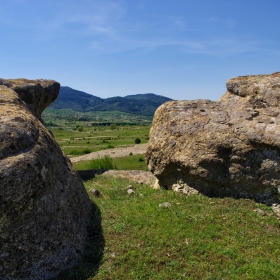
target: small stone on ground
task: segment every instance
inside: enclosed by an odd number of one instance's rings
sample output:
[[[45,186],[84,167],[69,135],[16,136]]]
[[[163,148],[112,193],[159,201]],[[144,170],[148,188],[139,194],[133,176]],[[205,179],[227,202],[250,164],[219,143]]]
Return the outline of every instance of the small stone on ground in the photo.
[[[98,197],[100,196],[100,194],[99,190],[95,189],[96,188],[91,188],[89,192],[91,192],[89,193],[95,196]]]
[[[171,204],[169,202],[165,202],[161,204],[159,204],[159,207],[171,207]]]
[[[131,195],[135,194],[134,190],[130,189],[128,189],[127,192],[130,196]]]

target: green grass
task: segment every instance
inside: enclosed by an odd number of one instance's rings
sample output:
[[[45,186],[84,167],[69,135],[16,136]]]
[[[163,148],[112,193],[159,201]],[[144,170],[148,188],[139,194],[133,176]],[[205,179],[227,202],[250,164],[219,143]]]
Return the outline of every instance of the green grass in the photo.
[[[101,225],[103,231],[92,236],[99,236],[99,240],[104,240],[104,244],[95,242],[96,238],[89,239],[84,257],[79,266],[63,274],[59,279],[114,279],[225,279],[229,280],[234,279],[262,279],[273,280],[280,279],[280,227],[279,222],[270,208],[256,203],[248,199],[218,198],[211,198],[201,195],[188,196],[170,191],[155,190],[148,186],[135,184],[136,188],[136,194],[132,196],[128,195],[125,189],[131,182],[125,180],[102,176],[98,176],[94,179],[85,183],[86,189],[97,188],[102,194],[100,198],[91,198],[100,211],[102,218]],[[261,216],[252,210],[256,208],[262,208],[267,212],[267,216]],[[168,208],[159,208],[159,203],[170,202],[172,206]],[[102,260],[99,264],[95,261],[99,259],[101,250],[103,250]]]
[[[42,117],[46,125],[49,127],[65,128],[76,127],[77,125],[88,126],[88,125],[92,126],[109,125],[117,122],[117,126],[124,124],[146,124],[150,125],[152,121],[153,116],[147,116],[131,114],[117,111],[99,111],[81,112],[68,109],[56,109],[48,107],[43,111]]]
[[[87,148],[82,148],[84,149],[76,149],[70,150],[69,155],[79,155],[88,154],[92,152],[91,150]]]
[[[99,170],[105,170],[116,169],[116,167],[114,163],[113,162],[112,158],[111,158],[108,156],[103,156],[105,157],[101,157],[94,159],[90,160],[87,164],[88,169]]]
[[[148,170],[148,168],[146,164],[145,157],[144,155],[134,155],[130,156],[129,156],[117,158],[111,158],[114,168],[107,168],[110,169],[129,170]],[[90,166],[90,160],[88,161],[82,161],[74,163],[73,164],[77,171],[78,170],[82,170],[95,169]]]
[[[138,137],[143,144],[148,142],[149,138],[148,138],[150,126],[141,126],[122,126],[117,129],[110,129],[110,126],[92,128],[94,127],[84,127],[82,131],[75,130],[68,128],[62,129],[56,128],[52,128],[51,130],[57,142],[63,151],[68,155],[80,155],[84,154],[88,151],[94,152],[106,149],[109,149],[117,147],[124,147],[131,146],[135,145],[135,139]]]
[[[116,165],[119,170],[144,170],[148,171],[148,169],[144,155],[131,155],[133,156],[128,156],[124,157],[116,158],[113,159],[114,164]]]

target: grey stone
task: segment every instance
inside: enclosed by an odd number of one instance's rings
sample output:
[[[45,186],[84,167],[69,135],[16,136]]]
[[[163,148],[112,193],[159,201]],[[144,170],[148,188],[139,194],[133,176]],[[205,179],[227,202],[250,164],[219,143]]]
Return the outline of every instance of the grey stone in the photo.
[[[129,184],[126,188],[126,190],[132,189],[133,190],[137,189],[134,187],[136,186],[130,185]]]
[[[33,80],[19,79],[17,80],[0,80],[0,197],[0,228],[1,262],[0,279],[6,280],[25,279],[51,279],[65,269],[76,265],[84,249],[84,245],[87,237],[87,227],[91,219],[92,205],[81,180],[77,174],[70,161],[64,154],[54,139],[52,133],[41,123],[41,114],[44,108],[57,97],[60,85],[56,81],[46,80]]]
[[[130,196],[131,195],[135,194],[135,191],[132,189],[128,189],[127,192]]]
[[[149,168],[158,180],[155,186],[182,192],[188,194],[199,192],[211,196],[228,196],[248,198],[271,204],[278,201],[280,180],[280,87],[275,85],[280,84],[280,72],[269,75],[260,75],[239,77],[230,80],[226,83],[227,91],[218,102],[207,100],[179,101],[170,101],[165,103],[158,108],[153,119],[146,156]]]
[[[159,203],[159,207],[167,207],[165,208],[170,207],[171,207],[171,204],[169,202],[165,202],[160,204]]]
[[[267,213],[263,210],[259,208],[258,208],[254,210],[255,212],[262,216],[265,216],[266,214]]]
[[[278,218],[279,220],[280,218],[280,204],[274,203],[276,204],[272,204],[272,209]]]
[[[100,191],[94,188],[92,188],[89,190],[89,194],[90,193],[96,197],[100,197],[101,193],[100,195]]]

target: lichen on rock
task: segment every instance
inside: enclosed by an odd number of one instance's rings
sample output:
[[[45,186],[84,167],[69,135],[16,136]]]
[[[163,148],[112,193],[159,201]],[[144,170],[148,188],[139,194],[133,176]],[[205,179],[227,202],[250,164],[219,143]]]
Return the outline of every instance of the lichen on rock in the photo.
[[[6,80],[0,79],[0,241],[1,247],[0,260],[0,279],[49,279],[57,275],[63,270],[76,264],[83,251],[87,235],[87,227],[91,218],[91,210],[92,204],[85,190],[82,182],[73,167],[70,161],[63,153],[46,127],[42,124],[41,113],[49,104],[55,100],[59,92],[59,83],[49,80],[36,80],[32,81],[24,79],[12,80]]]
[[[150,169],[158,179],[158,184],[163,187],[186,193],[192,193],[196,191],[212,196],[228,196],[252,198],[258,201],[272,203],[279,199],[280,173],[280,108],[280,72],[269,75],[261,75],[238,77],[230,80],[226,83],[227,91],[217,102],[206,100],[180,101],[169,101],[160,106],[155,114],[150,134],[150,139],[146,154],[147,161]]]

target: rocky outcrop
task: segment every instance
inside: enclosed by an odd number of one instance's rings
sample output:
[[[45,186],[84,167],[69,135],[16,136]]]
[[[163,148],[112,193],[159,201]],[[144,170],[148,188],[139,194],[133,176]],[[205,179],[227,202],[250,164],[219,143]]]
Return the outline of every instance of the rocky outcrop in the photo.
[[[45,107],[55,100],[58,94],[60,85],[56,81],[44,80],[36,80],[32,81],[23,79],[15,80],[6,80],[0,79],[0,247],[0,279],[10,280],[15,279],[49,279],[57,275],[62,270],[74,265],[83,251],[87,233],[87,226],[90,220],[92,204],[85,190],[82,182],[76,173],[70,161],[63,153],[55,141],[52,135],[41,122],[41,114]]]
[[[102,176],[111,176],[113,177],[126,179],[134,182],[140,184],[146,184],[152,186],[155,184],[156,179],[154,175],[150,172],[149,171],[137,170],[108,170],[103,173]]]
[[[278,200],[280,188],[280,106],[280,72],[269,75],[262,75],[238,77],[230,80],[226,83],[227,91],[218,102],[207,100],[181,101],[174,101],[168,102],[159,107],[155,114],[150,134],[150,139],[146,154],[147,161],[150,169],[158,179],[158,185],[166,188],[187,193],[200,192],[212,196],[228,196],[252,198],[258,201],[270,203]]]
[[[0,85],[5,85],[15,91],[19,96],[26,104],[36,118],[37,117],[42,123],[41,115],[45,108],[50,105],[54,101],[55,101],[58,95],[60,87],[59,83],[53,81],[45,80],[41,79],[41,80],[14,79],[6,80],[0,78]]]

